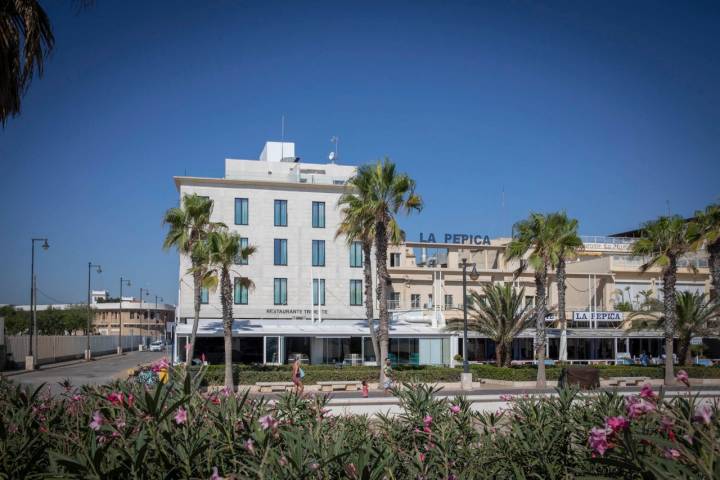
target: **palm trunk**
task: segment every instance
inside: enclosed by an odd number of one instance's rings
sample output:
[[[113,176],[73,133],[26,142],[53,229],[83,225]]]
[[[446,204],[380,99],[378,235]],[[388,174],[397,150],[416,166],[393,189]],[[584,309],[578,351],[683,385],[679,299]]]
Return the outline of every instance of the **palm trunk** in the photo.
[[[710,295],[710,299],[713,300],[720,298],[720,238],[706,247],[709,255],[708,263],[710,272],[711,284]]]
[[[373,306],[372,281],[372,266],[371,257],[372,241],[362,243],[363,253],[363,263],[365,303],[367,320],[374,354],[377,362],[380,362],[380,350],[377,333],[375,329],[373,317],[374,317]]]
[[[663,273],[664,314],[665,318],[664,326],[665,346],[665,372],[664,385],[674,385],[673,342],[676,326],[676,302],[675,291],[677,264],[675,256],[669,257],[669,264],[665,269]]]
[[[560,343],[561,341],[559,356],[558,360],[565,361],[567,360],[566,330],[567,329],[566,308],[565,300],[566,280],[565,258],[560,256],[556,270],[556,278],[558,293],[558,304],[561,335]]]
[[[189,346],[186,351],[186,367],[190,367],[191,365],[194,354],[194,350],[200,315],[201,299],[201,290],[202,276],[201,272],[194,270],[193,274],[194,292],[194,314],[192,330]],[[196,269],[197,265],[193,261],[193,268]]]
[[[231,391],[233,390],[233,376],[232,353],[232,328],[233,324],[232,301],[232,288],[229,271],[224,268],[221,274],[221,296],[224,336],[224,356],[225,360],[224,373],[224,381],[225,387]]]
[[[535,272],[536,296],[536,325],[535,348],[535,356],[537,360],[538,371],[536,385],[537,388],[546,388],[545,355],[545,326],[546,292],[547,272]]]
[[[388,245],[386,225],[384,221],[378,221],[376,224],[376,236],[375,240],[376,246],[377,291],[377,297],[379,305],[379,320],[378,339],[381,357],[378,362],[381,367],[380,372],[380,382],[384,382],[384,376],[382,367],[388,354],[389,346],[389,317],[387,301],[388,280],[387,265],[387,249]]]
[[[691,338],[692,334],[682,334],[678,340],[678,357],[684,366],[690,366],[692,363],[692,355],[690,347]]]

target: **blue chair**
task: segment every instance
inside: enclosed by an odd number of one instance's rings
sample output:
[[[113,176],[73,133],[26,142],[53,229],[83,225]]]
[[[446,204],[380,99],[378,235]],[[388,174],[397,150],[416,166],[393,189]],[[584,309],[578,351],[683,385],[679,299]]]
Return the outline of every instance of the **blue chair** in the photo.
[[[700,366],[708,367],[712,367],[714,365],[713,364],[712,360],[704,358],[700,358],[695,360],[694,364]]]

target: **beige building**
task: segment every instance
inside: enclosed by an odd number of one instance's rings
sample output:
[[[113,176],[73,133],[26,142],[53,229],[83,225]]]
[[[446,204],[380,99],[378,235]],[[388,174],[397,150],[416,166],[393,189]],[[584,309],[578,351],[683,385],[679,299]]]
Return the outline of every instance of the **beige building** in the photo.
[[[150,302],[127,301],[123,300],[121,311],[119,302],[105,303],[98,303],[92,306],[95,312],[93,326],[96,332],[102,335],[117,335],[120,328],[120,319],[122,319],[122,335],[144,336],[154,339],[166,339],[166,333],[170,333],[175,320],[175,305]]]

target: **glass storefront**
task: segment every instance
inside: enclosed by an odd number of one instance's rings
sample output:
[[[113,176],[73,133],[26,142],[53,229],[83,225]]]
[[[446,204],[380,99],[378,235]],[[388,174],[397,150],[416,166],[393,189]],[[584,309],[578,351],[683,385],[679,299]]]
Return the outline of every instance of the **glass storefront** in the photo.
[[[358,360],[362,358],[362,337],[350,337],[348,338],[324,338],[318,339],[322,344],[322,363],[329,364],[341,363],[356,356]],[[367,343],[372,353],[372,347],[368,341]]]
[[[613,338],[567,338],[567,356],[568,360],[611,360],[615,358],[614,347],[615,342]]]
[[[285,345],[285,356],[284,363],[293,363],[297,355],[301,356],[303,362],[309,362],[311,357],[311,337],[284,337]]]
[[[486,338],[467,338],[468,350],[467,360],[470,362],[484,362],[495,361],[495,356],[496,354],[494,341]],[[458,353],[461,357],[463,354],[463,337],[458,337]]]
[[[515,338],[512,343],[512,356],[513,360],[534,360],[534,350],[533,352],[534,343],[532,338]]]

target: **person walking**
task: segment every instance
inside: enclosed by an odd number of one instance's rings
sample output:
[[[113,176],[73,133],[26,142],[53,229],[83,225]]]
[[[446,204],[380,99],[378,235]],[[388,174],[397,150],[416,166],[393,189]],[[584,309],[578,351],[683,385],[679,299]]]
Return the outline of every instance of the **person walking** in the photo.
[[[389,394],[394,382],[394,375],[391,363],[390,358],[385,358],[385,364],[383,368],[384,380],[383,386],[384,386],[385,395]]]
[[[292,371],[292,382],[295,386],[297,395],[300,396],[304,393],[304,386],[302,380],[304,376],[304,371],[301,366],[301,362],[300,355],[297,355],[293,364]]]
[[[362,380],[362,397],[367,398],[369,397],[369,387],[367,381],[368,380]]]

